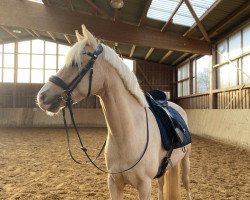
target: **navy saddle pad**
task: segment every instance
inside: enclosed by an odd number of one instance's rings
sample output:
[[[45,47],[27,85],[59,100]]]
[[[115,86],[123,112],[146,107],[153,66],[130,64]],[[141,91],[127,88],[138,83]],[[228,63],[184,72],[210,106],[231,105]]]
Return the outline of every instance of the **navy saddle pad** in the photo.
[[[173,148],[173,149],[182,147],[190,143],[191,143],[191,136],[188,129],[187,125],[181,115],[173,108],[169,106],[168,107],[167,98],[164,92],[156,90],[150,92],[149,93],[145,92],[145,95],[150,107],[150,109],[154,115],[158,124],[160,130],[162,143],[163,147],[168,151]],[[176,132],[176,128],[177,128],[182,132],[180,132],[182,140],[180,140]],[[160,97],[160,99],[157,98]]]

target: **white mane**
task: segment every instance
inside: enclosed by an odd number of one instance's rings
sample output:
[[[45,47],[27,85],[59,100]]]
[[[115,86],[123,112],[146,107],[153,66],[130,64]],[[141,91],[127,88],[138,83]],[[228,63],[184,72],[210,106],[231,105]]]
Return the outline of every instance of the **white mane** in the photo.
[[[71,66],[73,62],[78,66],[81,66],[82,58],[82,54],[83,50],[86,45],[86,40],[82,40],[84,41],[77,42],[71,47],[67,54],[65,58],[65,66],[67,67]]]
[[[103,58],[113,66],[117,71],[124,83],[126,88],[130,91],[131,94],[134,95],[139,102],[142,106],[147,106],[147,104],[146,99],[142,90],[141,89],[136,77],[133,72],[130,71],[130,70],[127,66],[115,52],[114,50],[107,46],[103,44],[102,45],[104,50],[103,51]],[[65,66],[67,67],[71,66],[73,62],[78,66],[81,66],[82,58],[82,52],[86,44],[86,40],[85,40],[75,43],[69,51],[65,58]]]
[[[134,73],[130,71],[130,70],[128,67],[115,52],[114,50],[107,46],[103,44],[102,45],[104,50],[103,53],[103,58],[107,61],[115,68],[122,79],[124,83],[126,88],[129,90],[132,95],[134,95],[139,102],[142,106],[147,106],[147,102],[143,92],[141,89],[136,77]]]

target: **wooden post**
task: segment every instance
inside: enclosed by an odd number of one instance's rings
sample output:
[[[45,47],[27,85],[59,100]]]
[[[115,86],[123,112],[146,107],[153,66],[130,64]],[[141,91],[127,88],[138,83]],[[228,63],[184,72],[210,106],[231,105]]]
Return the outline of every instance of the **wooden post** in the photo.
[[[13,43],[15,44],[14,51],[14,88],[12,98],[13,98],[12,101],[12,107],[15,108],[16,108],[17,92],[17,81],[18,65],[18,44],[17,42]]]
[[[209,104],[209,109],[216,109],[217,107],[217,93],[213,93],[213,90],[217,88],[217,78],[216,69],[213,68],[213,67],[216,63],[216,56],[217,58],[215,48],[216,47],[212,48],[212,55],[210,61],[210,87]]]
[[[189,84],[190,90],[189,88],[190,94],[190,95],[194,93],[193,88],[193,64],[192,60],[189,60]]]
[[[178,95],[176,94],[178,94],[176,90],[177,86],[176,76],[177,74],[177,67],[174,67],[173,70],[173,77],[172,92],[172,101],[175,102],[177,102],[175,100]]]

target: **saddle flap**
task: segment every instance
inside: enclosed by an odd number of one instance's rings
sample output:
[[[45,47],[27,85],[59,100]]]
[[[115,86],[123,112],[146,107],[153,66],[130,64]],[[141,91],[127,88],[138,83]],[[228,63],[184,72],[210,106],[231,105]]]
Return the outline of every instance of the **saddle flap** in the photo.
[[[159,127],[161,135],[162,143],[165,149],[168,150],[172,147],[177,148],[182,147],[189,143],[191,143],[191,137],[186,124],[184,120],[180,114],[173,108],[169,106],[168,107],[167,98],[164,92],[159,90],[155,90],[148,93],[146,91],[145,95],[151,110],[155,117]],[[151,96],[152,93],[155,96]],[[163,102],[165,103],[160,103]]]

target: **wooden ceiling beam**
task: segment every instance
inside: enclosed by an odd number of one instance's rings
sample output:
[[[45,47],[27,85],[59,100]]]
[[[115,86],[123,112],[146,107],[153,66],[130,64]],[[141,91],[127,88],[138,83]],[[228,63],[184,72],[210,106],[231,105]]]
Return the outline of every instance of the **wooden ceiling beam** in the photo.
[[[223,1],[225,0],[219,0],[215,1],[213,5],[198,19],[201,21],[208,16],[211,12],[212,11]],[[183,36],[187,36],[187,37],[191,36],[194,31],[195,31],[197,27],[197,23],[196,23],[186,31]]]
[[[180,56],[180,57],[170,64],[172,66],[177,64],[189,54],[190,53],[184,53],[184,54]]]
[[[56,39],[52,33],[48,31],[47,30],[47,34],[51,37],[52,40],[56,41]]]
[[[178,4],[174,11],[172,13],[168,20],[164,25],[161,30],[161,32],[164,32],[166,29],[167,31],[167,29],[172,22],[172,20],[174,16],[184,1],[185,0],[181,0]]]
[[[35,34],[29,30],[30,29],[25,28],[25,31],[33,37],[35,37]]]
[[[250,8],[250,1],[247,1],[247,2],[243,4],[240,8],[237,9],[223,20],[221,21],[213,28],[208,32],[209,37],[211,38],[213,37],[230,22],[246,11]]]
[[[92,9],[104,16],[108,18],[109,18],[109,15],[102,9],[98,7],[95,3],[90,0],[85,0],[86,3],[91,7],[92,7]]]
[[[65,3],[69,9],[70,10],[73,12],[75,11],[75,9],[73,5],[72,0],[65,0]]]
[[[198,57],[198,54],[193,54],[193,55],[184,60],[180,63],[178,65],[180,66],[187,62],[188,60],[192,60]]]
[[[159,63],[161,63],[165,61],[173,52],[174,51],[169,51],[160,59]]]
[[[144,10],[143,11],[138,25],[139,27],[143,25],[145,21],[148,10],[151,4],[152,0],[147,0],[145,4]]]
[[[33,31],[31,32],[35,32],[33,33],[38,37],[40,37],[40,34],[35,30],[31,29]]]
[[[67,34],[64,34],[64,36],[67,41],[71,46],[72,42]]]
[[[186,38],[181,35],[177,35],[176,33],[168,32],[163,33],[158,31],[140,27],[120,22],[114,22],[114,21],[83,14],[81,13],[58,9],[52,7],[45,7],[29,1],[18,1],[0,0],[0,25],[8,25],[38,30],[43,31],[47,31],[56,33],[73,34],[75,30],[80,29],[82,24],[85,24],[89,31],[93,33],[97,38],[101,38],[108,41],[115,41],[119,43],[132,44],[137,46],[141,46],[168,50],[202,54],[200,55],[211,54],[211,44],[205,41],[190,38]],[[12,13],[8,11],[12,9]],[[13,9],[14,6],[17,9]],[[17,16],[23,16],[21,17],[15,17]]]
[[[150,48],[146,55],[144,59],[147,60],[152,53],[153,53],[154,49],[155,48]]]
[[[189,1],[190,0],[184,0],[188,8],[196,22],[196,23],[198,26],[201,32],[206,40],[206,41],[210,42],[210,39],[203,25],[196,14],[192,6]]]
[[[129,57],[132,57],[134,53],[136,46],[137,45],[133,45],[131,49]]]
[[[16,39],[18,39],[20,38],[16,35],[6,27],[2,26],[1,27],[2,29],[10,35]]]

